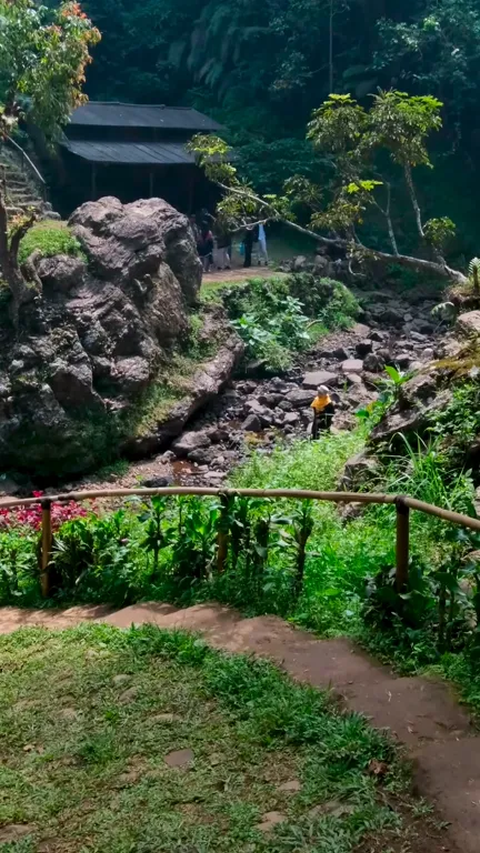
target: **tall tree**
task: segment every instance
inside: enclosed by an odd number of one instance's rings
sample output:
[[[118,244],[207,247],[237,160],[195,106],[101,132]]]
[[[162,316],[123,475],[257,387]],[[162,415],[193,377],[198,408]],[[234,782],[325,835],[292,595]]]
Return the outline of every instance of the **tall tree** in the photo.
[[[230,161],[228,147],[220,138],[200,136],[193,141],[192,146],[210,178],[217,181],[225,193],[218,211],[230,228],[250,224],[256,221],[281,220],[296,230],[307,233],[320,243],[340,247],[352,258],[370,257],[422,271],[429,271],[455,282],[464,282],[468,279],[463,273],[448,266],[442,255],[443,243],[456,229],[448,217],[434,219],[424,223],[414,184],[413,171],[416,166],[431,166],[426,145],[429,135],[441,128],[440,101],[430,96],[412,96],[396,91],[386,91],[374,96],[371,108],[367,110],[349,95],[331,95],[323,105],[313,113],[307,133],[313,144],[331,157],[335,175],[326,200],[324,187],[301,176],[293,176],[286,183],[283,196],[259,195],[252,186],[238,175],[236,166]],[[420,243],[418,256],[400,253],[392,224],[390,187],[380,170],[386,157],[388,175],[391,169],[401,169],[411,201]],[[357,231],[373,208],[384,216],[392,248],[391,254],[368,247]],[[309,212],[306,227],[298,224],[295,213],[299,205]],[[378,197],[382,192],[386,197],[383,201]]]
[[[27,117],[39,126],[49,140],[53,140],[67,121],[72,111],[86,100],[82,92],[86,65],[90,62],[89,48],[98,42],[100,35],[76,2],[64,2],[55,10],[51,11],[31,0],[0,0],[0,138],[9,135],[20,117]],[[9,223],[6,207],[5,186],[0,184],[0,273],[11,289],[14,320],[17,324],[21,304],[31,299],[35,291],[24,278],[18,263],[18,250],[21,238],[34,222],[35,215],[20,216]]]

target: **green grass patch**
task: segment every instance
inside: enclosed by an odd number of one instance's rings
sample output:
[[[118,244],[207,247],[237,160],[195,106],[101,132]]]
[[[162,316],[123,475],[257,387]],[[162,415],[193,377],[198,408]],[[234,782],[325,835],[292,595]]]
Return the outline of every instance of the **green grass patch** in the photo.
[[[384,851],[410,839],[427,825],[425,819],[413,819],[423,810],[408,794],[409,778],[393,744],[358,716],[340,711],[324,693],[294,683],[269,663],[211,651],[192,635],[163,632],[151,627],[125,632],[102,626],[84,626],[58,634],[28,629],[0,639],[0,777],[2,792],[0,807],[0,848],[11,853],[98,851],[105,853],[186,853],[224,853],[291,853],[296,850],[312,853],[354,853],[362,843],[382,839]],[[285,819],[268,833],[258,829],[266,812],[279,811]],[[385,762],[388,771],[380,781],[368,771],[371,761]],[[2,844],[14,827],[24,829],[22,841]],[[183,750],[184,766],[171,767],[172,753]],[[300,790],[288,793],[280,786],[298,781]]]
[[[47,220],[35,224],[27,233],[20,243],[19,254],[19,260],[22,264],[36,250],[40,250],[43,257],[51,257],[60,254],[64,254],[85,259],[80,242],[74,237],[66,223]]]
[[[153,433],[158,426],[158,424],[166,420],[174,407],[186,397],[186,391],[168,383],[163,384],[160,378],[157,382],[152,385],[144,395],[139,406],[140,415],[132,420],[132,434],[137,437],[141,437]]]

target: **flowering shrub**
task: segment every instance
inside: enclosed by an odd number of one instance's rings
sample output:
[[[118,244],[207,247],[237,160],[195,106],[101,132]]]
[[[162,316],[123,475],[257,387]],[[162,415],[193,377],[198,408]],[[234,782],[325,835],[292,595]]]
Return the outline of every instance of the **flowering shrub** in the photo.
[[[28,506],[23,506],[16,509],[8,508],[0,509],[0,526],[9,528],[14,527],[28,527],[36,531],[41,528],[42,514],[41,504],[33,504]],[[52,524],[52,529],[56,530],[66,522],[86,516],[91,512],[73,500],[64,504],[52,504],[51,512]],[[41,492],[34,492],[32,496],[41,498],[44,494]]]

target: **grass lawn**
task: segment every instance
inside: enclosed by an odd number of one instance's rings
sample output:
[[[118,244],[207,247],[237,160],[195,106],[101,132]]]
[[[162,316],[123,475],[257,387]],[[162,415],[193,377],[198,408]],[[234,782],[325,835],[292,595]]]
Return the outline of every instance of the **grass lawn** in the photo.
[[[0,846],[2,853],[70,853],[209,853],[214,850],[235,853],[402,853],[425,850],[436,853],[439,835],[424,806],[408,796],[408,775],[393,746],[359,717],[343,713],[325,694],[293,683],[270,664],[213,652],[194,637],[147,628],[125,632],[101,626],[84,626],[59,634],[30,629],[0,639]]]

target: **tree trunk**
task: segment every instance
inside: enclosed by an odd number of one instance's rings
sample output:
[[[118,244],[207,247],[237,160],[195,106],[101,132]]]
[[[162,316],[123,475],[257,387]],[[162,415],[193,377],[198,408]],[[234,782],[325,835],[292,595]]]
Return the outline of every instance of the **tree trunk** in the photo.
[[[333,48],[333,32],[334,10],[334,4],[335,0],[330,0],[329,28],[329,94],[332,94],[334,91],[334,71]]]
[[[399,254],[395,255],[364,247],[360,247],[355,243],[340,239],[326,238],[288,220],[281,218],[283,223],[294,230],[309,236],[317,242],[327,246],[334,246],[352,252],[361,250],[364,256],[387,263],[395,263],[415,271],[437,275],[455,284],[468,284],[468,279],[464,274],[445,265],[424,259]]]
[[[396,241],[396,237],[394,232],[392,220],[390,214],[386,214],[387,227],[390,241],[392,246],[393,253],[395,256],[399,256],[398,246]]]
[[[32,226],[35,220],[34,214],[16,229],[10,238],[9,233],[9,226],[6,205],[5,180],[0,191],[0,271],[3,278],[9,287],[12,295],[11,317],[16,330],[19,326],[19,315],[21,306],[32,299],[37,292],[35,288],[29,287],[21,272],[18,262],[18,256],[19,246],[22,238]]]
[[[405,178],[408,190],[415,216],[415,219],[419,235],[422,241],[425,239],[425,236],[423,228],[421,212],[417,198],[410,165],[405,163],[404,170]]]

